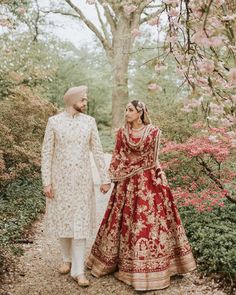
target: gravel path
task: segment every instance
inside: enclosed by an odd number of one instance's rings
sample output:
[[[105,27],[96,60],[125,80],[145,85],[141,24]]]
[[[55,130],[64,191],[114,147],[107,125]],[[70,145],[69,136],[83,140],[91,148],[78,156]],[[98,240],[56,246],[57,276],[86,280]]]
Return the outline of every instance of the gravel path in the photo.
[[[182,277],[173,277],[171,281],[171,286],[164,290],[144,292],[139,292],[135,291],[130,287],[117,280],[111,275],[106,276],[98,279],[91,276],[89,272],[87,274],[90,280],[91,284],[88,288],[81,288],[71,279],[69,275],[60,275],[57,270],[60,262],[60,257],[59,246],[57,240],[52,240],[45,236],[43,230],[43,217],[33,225],[34,236],[33,243],[24,245],[25,253],[19,260],[18,271],[13,282],[10,281],[4,286],[1,295],[72,295],[76,294],[97,295],[107,295],[116,294],[122,295],[131,294],[170,295],[227,295],[224,292],[217,289],[217,285],[212,281],[206,278],[202,279],[196,271],[190,274],[185,275]],[[97,204],[97,227],[101,220],[110,195],[102,196],[98,191],[97,171],[95,171],[94,177],[96,185],[97,196],[96,200]],[[88,253],[92,240],[88,242]],[[109,162],[110,156],[106,155],[107,162]]]

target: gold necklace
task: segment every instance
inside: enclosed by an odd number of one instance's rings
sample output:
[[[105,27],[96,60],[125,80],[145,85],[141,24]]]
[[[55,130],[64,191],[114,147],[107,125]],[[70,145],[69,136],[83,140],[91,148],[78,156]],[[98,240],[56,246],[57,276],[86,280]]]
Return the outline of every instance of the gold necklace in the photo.
[[[137,132],[142,130],[145,126],[146,125],[143,125],[139,128],[131,128],[132,131]]]
[[[135,143],[131,141],[130,140],[129,135],[130,135],[128,130],[126,128],[126,135],[129,145],[133,147],[139,147],[142,143],[144,139],[145,139],[147,134],[149,133],[150,127],[152,125],[148,124],[150,125],[144,125],[145,129],[140,139],[137,143]]]

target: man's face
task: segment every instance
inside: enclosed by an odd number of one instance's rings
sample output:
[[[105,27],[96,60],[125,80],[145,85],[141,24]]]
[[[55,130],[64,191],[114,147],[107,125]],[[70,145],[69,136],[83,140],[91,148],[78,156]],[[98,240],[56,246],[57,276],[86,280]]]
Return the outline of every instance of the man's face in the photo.
[[[73,105],[73,107],[76,111],[80,112],[85,113],[87,105],[87,94],[84,95],[84,96],[80,101]]]

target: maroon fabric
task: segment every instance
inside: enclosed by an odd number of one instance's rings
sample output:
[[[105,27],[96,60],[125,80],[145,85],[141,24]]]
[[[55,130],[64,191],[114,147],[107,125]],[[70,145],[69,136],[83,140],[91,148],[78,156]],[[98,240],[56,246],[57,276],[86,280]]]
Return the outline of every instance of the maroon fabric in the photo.
[[[151,288],[159,288],[166,287],[169,283],[169,277],[175,273],[184,273],[195,268],[195,263],[179,214],[169,187],[163,184],[163,172],[160,168],[154,167],[149,169],[139,171],[131,176],[116,182],[110,198],[106,212],[101,224],[95,241],[88,259],[88,265],[96,276],[100,276],[118,269],[120,274],[120,279],[141,289],[149,289],[149,278],[151,274],[152,279]],[[127,137],[124,133],[124,129],[120,129],[117,135],[116,147],[113,156],[110,169],[111,174],[117,178],[122,177],[144,166],[153,165],[155,157],[154,153],[156,138],[159,132],[157,128],[151,127],[150,132],[142,144],[138,147],[130,147]],[[141,139],[129,138],[133,143],[137,143]]]

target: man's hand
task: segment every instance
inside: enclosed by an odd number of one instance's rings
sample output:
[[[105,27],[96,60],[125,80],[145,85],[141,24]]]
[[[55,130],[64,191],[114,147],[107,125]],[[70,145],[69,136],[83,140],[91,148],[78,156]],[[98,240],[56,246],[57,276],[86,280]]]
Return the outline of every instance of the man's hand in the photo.
[[[53,188],[52,190],[52,185],[47,185],[49,186],[45,186],[43,189],[44,195],[47,197],[52,199],[54,197]]]
[[[110,182],[109,184],[102,184],[100,187],[100,191],[104,194],[108,192],[111,186]]]

